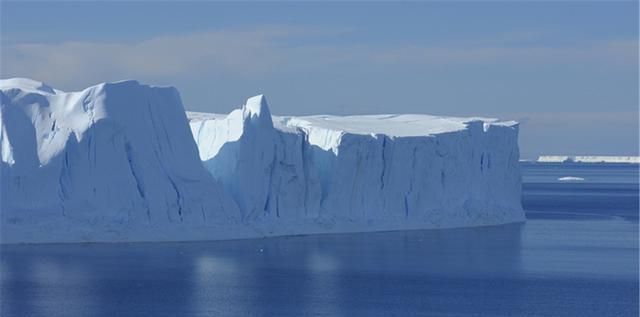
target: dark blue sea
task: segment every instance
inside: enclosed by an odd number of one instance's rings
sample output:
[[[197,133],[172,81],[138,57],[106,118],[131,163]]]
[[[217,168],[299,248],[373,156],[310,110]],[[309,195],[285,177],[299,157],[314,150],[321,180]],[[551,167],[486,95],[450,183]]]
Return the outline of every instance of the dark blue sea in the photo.
[[[11,245],[0,248],[0,316],[387,316],[638,316],[639,287],[638,282],[638,165],[576,164],[543,164],[523,163],[523,202],[528,218],[527,223],[481,228],[288,237],[250,240],[181,243]],[[578,177],[584,180],[568,182],[557,181],[562,177]]]

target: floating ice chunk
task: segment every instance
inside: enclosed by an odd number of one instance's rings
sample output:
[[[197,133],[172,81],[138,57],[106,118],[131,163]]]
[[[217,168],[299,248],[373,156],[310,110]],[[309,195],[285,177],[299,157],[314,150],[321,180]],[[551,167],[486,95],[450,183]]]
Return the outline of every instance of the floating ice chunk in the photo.
[[[580,181],[584,181],[585,179],[581,177],[569,176],[564,176],[566,177],[562,177],[558,178],[558,181],[567,182]]]

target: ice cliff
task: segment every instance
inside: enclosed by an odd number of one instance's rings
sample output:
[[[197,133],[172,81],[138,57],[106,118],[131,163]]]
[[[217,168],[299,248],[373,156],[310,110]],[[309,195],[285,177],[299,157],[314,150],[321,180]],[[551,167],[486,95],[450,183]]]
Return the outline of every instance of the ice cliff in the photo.
[[[271,115],[264,95],[248,99],[243,107],[226,116],[200,113],[189,113],[191,128],[205,166],[232,194],[243,212],[243,219],[260,224],[275,224],[266,231],[281,230],[283,226],[296,233],[295,224],[311,220],[323,230],[375,230],[472,226],[497,224],[524,220],[520,202],[520,179],[517,141],[518,123],[481,118],[451,118],[422,115],[403,115],[279,117]]]
[[[142,85],[134,81],[101,84],[79,92],[63,92],[29,79],[9,79],[0,82],[1,112],[0,123],[1,191],[0,242],[149,241],[222,239],[292,234],[343,232],[492,225],[525,220],[521,206],[516,123],[480,118],[449,118],[420,115],[272,117],[265,96],[251,97],[242,108],[225,115],[189,113],[187,118],[176,89]]]
[[[236,206],[203,167],[198,158],[198,150],[192,138],[178,92],[172,88],[160,88],[141,85],[135,81],[127,81],[97,85],[80,92],[67,93],[55,90],[39,82],[26,79],[10,79],[0,81],[1,113],[1,200],[0,229],[3,242],[79,241],[145,239],[148,231],[166,231],[176,223],[190,224],[227,223],[238,214]]]

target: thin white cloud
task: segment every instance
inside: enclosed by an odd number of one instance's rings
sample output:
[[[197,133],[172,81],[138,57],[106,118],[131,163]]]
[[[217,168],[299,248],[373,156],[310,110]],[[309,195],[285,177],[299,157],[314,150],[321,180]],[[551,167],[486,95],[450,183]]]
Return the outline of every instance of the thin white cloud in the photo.
[[[612,65],[626,67],[637,66],[638,40],[625,40],[600,43],[585,47],[554,47],[534,46],[524,47],[490,46],[466,48],[442,47],[408,46],[399,47],[371,53],[371,58],[377,62],[386,63],[409,63],[414,65],[433,66],[488,63],[498,62],[503,63],[517,63],[523,65],[531,65],[563,63],[582,63],[586,62],[605,63]]]
[[[627,40],[602,43],[588,47],[512,47],[506,46],[438,47],[411,45],[389,46],[378,46],[351,44],[331,45],[316,45],[314,39],[338,35],[345,30],[317,30],[294,27],[264,27],[251,30],[229,30],[156,37],[136,43],[68,42],[54,44],[28,43],[2,45],[2,77],[30,77],[57,85],[81,87],[91,83],[128,78],[151,80],[161,77],[166,78],[211,72],[228,72],[238,76],[267,75],[285,71],[315,70],[343,64],[383,67],[440,67],[474,65],[489,63],[506,63],[522,65],[564,63],[592,63],[637,69],[638,40]]]
[[[132,77],[140,76],[144,77],[169,76],[193,72],[221,70],[227,69],[235,72],[248,73],[267,70],[280,64],[281,55],[273,43],[275,39],[284,36],[291,36],[289,32],[276,31],[270,32],[261,31],[251,32],[212,32],[173,36],[158,37],[137,43],[66,42],[57,44],[17,44],[3,47],[3,76],[26,76],[66,83],[89,79],[101,81],[105,78]]]

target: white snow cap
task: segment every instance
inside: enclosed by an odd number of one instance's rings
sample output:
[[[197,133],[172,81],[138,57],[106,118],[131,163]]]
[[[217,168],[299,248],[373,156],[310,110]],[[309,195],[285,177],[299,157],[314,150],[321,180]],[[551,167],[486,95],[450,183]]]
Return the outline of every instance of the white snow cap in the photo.
[[[9,89],[16,88],[21,89],[25,91],[32,92],[44,92],[50,94],[55,94],[61,92],[61,91],[56,90],[46,84],[42,82],[26,78],[11,78],[0,80],[0,89]]]
[[[248,119],[258,124],[266,126],[273,127],[273,124],[270,112],[268,106],[266,98],[263,94],[258,95],[248,99],[242,109],[243,111],[243,117],[246,121]]]

